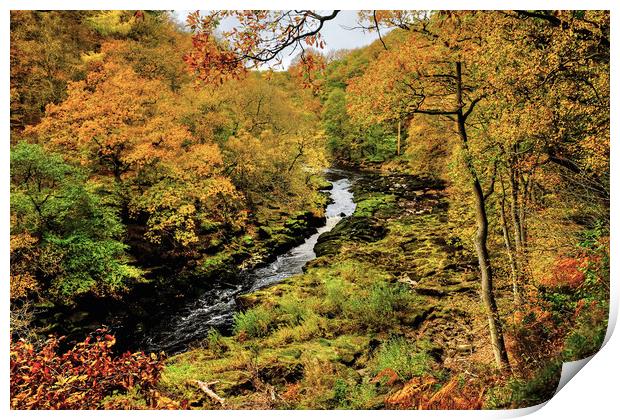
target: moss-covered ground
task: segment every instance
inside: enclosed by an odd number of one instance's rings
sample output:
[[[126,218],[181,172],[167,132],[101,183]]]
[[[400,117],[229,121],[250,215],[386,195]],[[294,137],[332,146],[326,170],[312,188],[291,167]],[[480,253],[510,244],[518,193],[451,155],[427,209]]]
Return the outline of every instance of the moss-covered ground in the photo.
[[[440,188],[426,185],[413,178],[391,180],[381,177],[356,191],[357,209],[351,218],[344,220],[321,242],[325,252],[308,265],[306,272],[240,299],[240,312],[235,316],[234,335],[225,337],[215,331],[196,348],[168,359],[160,385],[162,392],[197,408],[216,408],[221,406],[191,383],[196,380],[212,383],[212,390],[225,399],[227,408],[374,408],[411,406],[415,392],[405,392],[418,380],[421,388],[430,396],[458,376],[464,387],[463,366],[469,363],[472,376],[490,361],[482,320],[472,256],[465,251],[451,233],[446,211],[447,205]],[[372,234],[372,226],[381,226],[382,235]],[[373,189],[379,181],[389,183]],[[407,398],[398,398],[404,391]]]

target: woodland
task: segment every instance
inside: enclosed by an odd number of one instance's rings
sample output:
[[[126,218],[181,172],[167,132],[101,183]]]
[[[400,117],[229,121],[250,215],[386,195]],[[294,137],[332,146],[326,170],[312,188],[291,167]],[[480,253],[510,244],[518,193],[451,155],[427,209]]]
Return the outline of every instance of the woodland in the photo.
[[[532,406],[550,399],[556,389],[562,363],[594,355],[604,340],[609,309],[610,141],[610,24],[608,11],[359,11],[357,30],[379,34],[368,47],[327,52],[322,32],[341,11],[230,10],[192,13],[181,23],[168,11],[12,11],[10,18],[10,393],[12,409],[502,409]],[[300,268],[259,287],[246,285],[299,251],[313,237]],[[338,207],[349,195],[354,205],[348,213]],[[286,69],[280,63],[288,53],[296,57]],[[225,308],[191,321],[207,308]]]

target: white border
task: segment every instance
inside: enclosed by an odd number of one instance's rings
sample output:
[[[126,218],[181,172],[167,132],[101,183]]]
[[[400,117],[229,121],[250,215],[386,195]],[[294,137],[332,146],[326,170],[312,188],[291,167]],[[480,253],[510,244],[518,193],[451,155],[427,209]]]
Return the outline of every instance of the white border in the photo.
[[[612,23],[611,49],[612,65],[612,110],[620,110],[618,94],[618,70],[614,58],[619,56],[614,37],[617,33],[619,8],[615,1],[592,0],[588,1],[563,0],[533,1],[529,0],[517,1],[500,0],[492,1],[471,1],[467,2],[454,0],[434,1],[321,1],[228,1],[224,2],[179,0],[169,1],[140,0],[131,2],[118,0],[99,1],[81,0],[36,1],[32,0],[5,0],[0,7],[2,11],[0,41],[3,56],[0,71],[2,78],[2,101],[1,116],[3,149],[0,158],[2,198],[0,202],[1,220],[0,228],[4,239],[1,244],[1,257],[3,273],[0,292],[3,304],[0,314],[2,325],[1,348],[0,352],[2,393],[0,397],[0,407],[12,416],[29,418],[38,417],[64,418],[82,414],[87,416],[110,418],[114,416],[145,418],[167,416],[175,418],[196,418],[200,417],[268,419],[290,417],[313,419],[318,415],[333,418],[351,418],[368,415],[374,418],[400,417],[433,418],[509,418],[532,413],[529,418],[536,419],[556,418],[579,419],[597,419],[618,418],[618,376],[620,370],[617,356],[620,352],[620,342],[616,335],[611,335],[617,319],[618,309],[618,288],[617,241],[618,181],[612,183],[611,213],[612,217],[611,249],[612,257],[611,271],[612,295],[610,323],[606,344],[580,372],[577,379],[568,382],[564,388],[546,404],[533,408],[508,411],[478,411],[474,412],[436,411],[423,412],[399,411],[374,411],[370,412],[348,411],[240,411],[188,412],[184,411],[168,412],[50,412],[9,412],[8,332],[9,270],[9,96],[9,9],[165,9],[188,10],[225,8],[270,9],[312,8],[317,9],[331,9],[335,7],[345,10],[370,9],[556,9],[611,9]],[[612,168],[611,179],[619,180],[617,167],[619,158],[617,148],[612,145],[611,154]],[[611,138],[617,138],[619,133],[617,120],[612,117]]]

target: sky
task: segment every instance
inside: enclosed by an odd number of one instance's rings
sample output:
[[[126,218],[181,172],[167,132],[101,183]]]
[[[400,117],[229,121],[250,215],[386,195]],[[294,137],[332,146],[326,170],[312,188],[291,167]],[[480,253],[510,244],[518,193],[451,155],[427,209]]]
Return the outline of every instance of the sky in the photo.
[[[321,32],[326,45],[322,52],[328,52],[343,49],[352,49],[362,47],[368,45],[379,38],[376,32],[369,33],[358,29],[346,29],[360,26],[357,22],[357,10],[344,10],[339,13],[335,19],[325,22],[324,26]],[[173,15],[181,22],[185,22],[186,16],[191,11],[183,10],[175,10]],[[290,55],[285,51],[282,58],[284,68],[286,69],[296,54]],[[225,20],[222,24],[223,29],[229,29],[234,23],[230,20],[228,24]]]

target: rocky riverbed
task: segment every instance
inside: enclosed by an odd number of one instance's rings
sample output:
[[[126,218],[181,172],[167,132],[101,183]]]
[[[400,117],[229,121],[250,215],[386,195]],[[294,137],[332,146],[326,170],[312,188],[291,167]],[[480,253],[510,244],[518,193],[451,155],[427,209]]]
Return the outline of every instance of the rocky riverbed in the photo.
[[[447,375],[486,356],[490,350],[482,333],[485,327],[478,295],[474,258],[452,234],[443,182],[406,175],[365,174],[354,182],[352,189],[357,207],[352,215],[339,221],[333,229],[319,237],[315,249],[317,257],[307,264],[303,273],[237,298],[238,310],[230,336],[223,336],[215,331],[192,350],[170,358],[162,382],[163,389],[177,398],[185,398],[198,407],[208,407],[213,403],[182,385],[190,380],[219,381],[213,388],[236,408],[370,408],[385,407],[390,395],[398,392],[413,375]],[[393,380],[382,381],[381,375],[393,375],[388,369],[399,370]],[[341,395],[333,390],[342,387]]]

